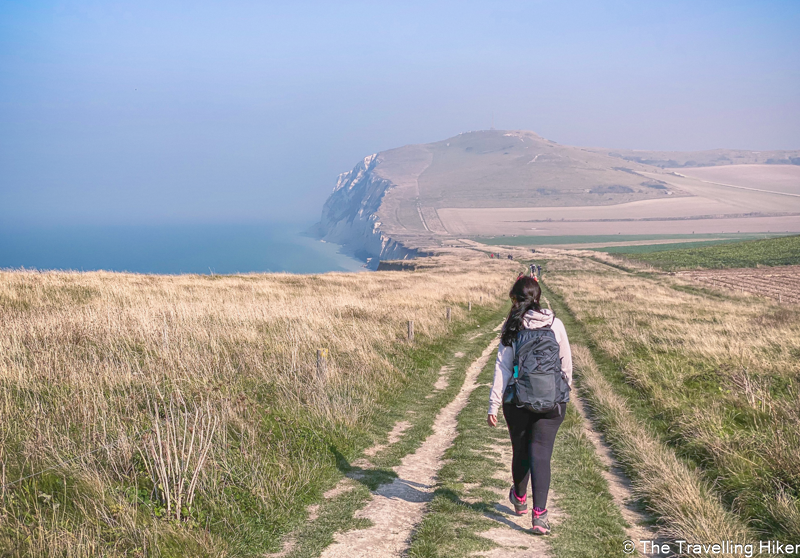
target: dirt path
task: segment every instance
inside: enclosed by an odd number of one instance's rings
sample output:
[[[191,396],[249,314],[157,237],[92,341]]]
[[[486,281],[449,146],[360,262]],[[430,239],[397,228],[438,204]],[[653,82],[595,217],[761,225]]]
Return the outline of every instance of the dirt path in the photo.
[[[494,339],[484,350],[478,359],[473,362],[467,371],[463,386],[454,399],[440,411],[433,424],[433,433],[427,438],[416,452],[405,457],[399,466],[394,469],[398,476],[393,482],[379,487],[374,493],[371,501],[357,513],[357,517],[369,519],[374,525],[366,529],[354,530],[336,534],[334,543],[323,552],[322,558],[379,558],[400,557],[407,548],[412,531],[422,518],[427,503],[432,499],[436,481],[436,474],[441,466],[443,454],[455,439],[458,413],[466,406],[468,397],[477,385],[476,379],[500,340]]]
[[[516,515],[508,499],[508,489],[501,490],[497,489],[497,499],[494,505],[497,514],[489,514],[485,516],[497,522],[497,526],[477,534],[491,540],[500,546],[489,551],[481,552],[475,555],[487,558],[547,558],[551,556],[550,550],[545,538],[536,536],[531,533],[531,511],[521,516]],[[487,448],[494,454],[499,454],[499,462],[505,464],[504,468],[495,472],[495,478],[511,485],[512,481],[511,463],[512,451],[510,440]],[[557,524],[562,518],[562,514],[554,501],[555,495],[551,488],[547,505],[549,518],[551,525]]]

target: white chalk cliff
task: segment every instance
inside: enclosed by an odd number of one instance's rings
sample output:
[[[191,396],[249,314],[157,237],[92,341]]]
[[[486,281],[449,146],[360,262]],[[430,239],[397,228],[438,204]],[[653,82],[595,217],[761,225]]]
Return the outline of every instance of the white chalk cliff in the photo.
[[[378,212],[386,192],[396,186],[389,180],[382,177],[374,170],[380,160],[376,153],[365,158],[350,171],[339,175],[335,188],[323,207],[322,216],[318,227],[323,239],[343,246],[345,251],[367,262],[369,268],[376,269],[380,260],[408,259],[420,255],[417,250],[408,248],[399,241],[392,238],[382,230]]]

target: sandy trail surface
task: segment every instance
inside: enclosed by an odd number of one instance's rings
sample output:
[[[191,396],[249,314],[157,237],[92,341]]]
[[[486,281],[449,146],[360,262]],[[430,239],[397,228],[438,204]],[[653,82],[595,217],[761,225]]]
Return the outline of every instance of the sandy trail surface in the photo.
[[[406,456],[394,470],[398,476],[393,482],[381,486],[374,493],[371,501],[357,513],[358,517],[369,519],[373,525],[366,529],[353,530],[336,534],[334,543],[323,552],[322,558],[376,558],[401,557],[407,548],[414,528],[422,519],[426,505],[433,497],[437,472],[441,466],[444,452],[453,442],[456,436],[457,417],[466,404],[469,396],[477,386],[476,379],[500,340],[494,339],[484,350],[480,356],[469,367],[461,390],[451,402],[441,410],[434,421],[433,432],[423,443],[415,453]]]
[[[497,497],[494,506],[496,513],[486,514],[488,518],[497,522],[497,526],[477,534],[483,537],[487,538],[500,546],[489,551],[480,552],[474,555],[488,558],[547,558],[552,556],[545,537],[533,535],[531,531],[532,519],[530,510],[532,502],[529,502],[529,512],[523,515],[516,515],[513,508],[508,499],[508,490],[495,490]],[[499,454],[498,462],[503,463],[505,467],[495,473],[495,478],[507,482],[510,488],[513,481],[511,468],[512,452],[510,441],[504,440],[503,442],[486,448],[495,454]],[[558,508],[551,488],[547,505],[549,521],[552,527],[562,519],[562,513]]]

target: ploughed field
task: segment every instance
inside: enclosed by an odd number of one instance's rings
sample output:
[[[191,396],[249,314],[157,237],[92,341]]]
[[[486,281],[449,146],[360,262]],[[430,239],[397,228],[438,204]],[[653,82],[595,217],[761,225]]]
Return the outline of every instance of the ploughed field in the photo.
[[[679,275],[716,287],[737,292],[764,296],[783,303],[800,303],[800,266],[786,266],[784,267],[756,268],[747,268],[680,272]]]

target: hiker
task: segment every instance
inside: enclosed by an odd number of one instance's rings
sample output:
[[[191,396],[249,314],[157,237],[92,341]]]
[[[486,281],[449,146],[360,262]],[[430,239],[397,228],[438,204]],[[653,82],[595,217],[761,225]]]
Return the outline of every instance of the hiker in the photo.
[[[487,419],[489,426],[496,427],[498,410],[502,406],[513,449],[512,466],[513,484],[509,492],[509,499],[518,515],[527,514],[527,487],[530,478],[532,488],[533,508],[532,527],[534,534],[547,535],[550,531],[546,507],[551,475],[551,458],[556,434],[564,418],[572,382],[572,361],[569,343],[564,325],[551,310],[540,308],[541,289],[536,277],[520,276],[514,284],[509,294],[513,304],[502,329],[501,343],[498,351]]]

